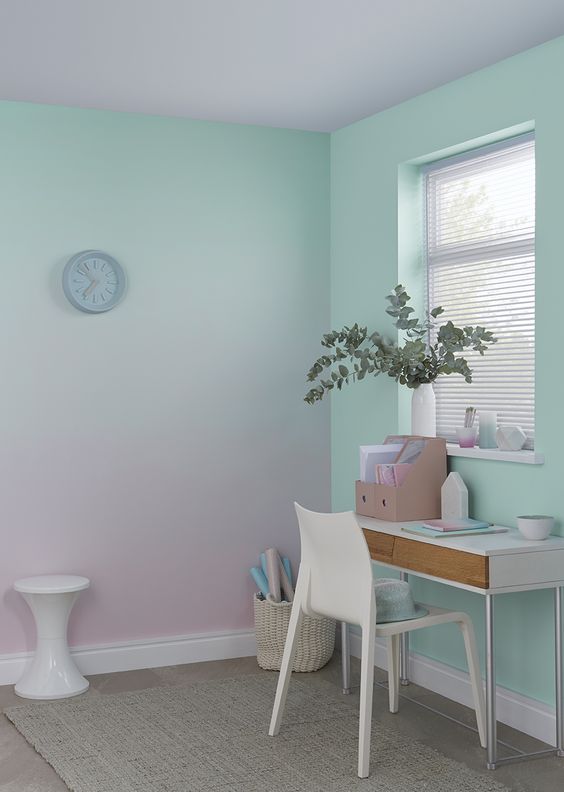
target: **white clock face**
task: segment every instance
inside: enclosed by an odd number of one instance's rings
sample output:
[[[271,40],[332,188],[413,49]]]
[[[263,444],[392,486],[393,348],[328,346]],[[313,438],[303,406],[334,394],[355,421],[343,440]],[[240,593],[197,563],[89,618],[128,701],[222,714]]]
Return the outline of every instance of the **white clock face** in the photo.
[[[71,303],[77,308],[86,312],[95,313],[107,311],[116,306],[122,297],[125,289],[125,273],[117,261],[103,251],[89,250],[77,254],[68,261],[63,274],[63,286],[65,294]]]

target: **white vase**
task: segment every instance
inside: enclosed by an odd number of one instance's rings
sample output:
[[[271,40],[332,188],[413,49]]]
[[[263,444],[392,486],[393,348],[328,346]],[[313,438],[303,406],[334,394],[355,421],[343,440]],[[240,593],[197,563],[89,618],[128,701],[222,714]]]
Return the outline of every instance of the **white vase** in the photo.
[[[413,391],[412,396],[411,419],[411,434],[432,437],[436,437],[436,401],[433,386],[432,384],[422,384]]]

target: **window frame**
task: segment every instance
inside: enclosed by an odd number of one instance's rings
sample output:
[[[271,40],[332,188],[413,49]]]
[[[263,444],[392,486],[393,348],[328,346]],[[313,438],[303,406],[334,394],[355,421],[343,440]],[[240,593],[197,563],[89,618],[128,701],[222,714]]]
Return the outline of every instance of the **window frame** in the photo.
[[[430,217],[438,217],[431,201],[436,200],[436,192],[429,189],[429,175],[443,170],[455,165],[479,159],[490,154],[509,150],[517,146],[532,142],[534,155],[536,161],[536,147],[535,132],[531,131],[504,139],[492,144],[475,147],[457,155],[444,157],[421,166],[423,222],[424,295],[425,305],[428,311],[436,305],[430,305],[431,297],[431,268],[441,263],[441,258],[446,262],[454,254],[458,263],[480,261],[480,254],[484,254],[481,260],[487,263],[487,253],[489,247],[496,259],[508,261],[511,257],[528,256],[533,258],[533,274],[536,269],[535,245],[536,241],[536,201],[532,236],[524,234],[522,239],[518,240],[518,234],[504,242],[502,237],[481,240],[472,239],[453,244],[451,249],[441,250],[441,246],[430,240]],[[530,451],[534,450],[536,423],[536,380],[535,376],[536,354],[536,320],[535,301],[533,296],[533,343],[532,426],[532,435],[527,434],[527,441],[525,448]],[[442,435],[449,442],[454,442],[455,438],[445,431]],[[433,231],[437,232],[438,222]],[[430,331],[428,341],[432,340]]]

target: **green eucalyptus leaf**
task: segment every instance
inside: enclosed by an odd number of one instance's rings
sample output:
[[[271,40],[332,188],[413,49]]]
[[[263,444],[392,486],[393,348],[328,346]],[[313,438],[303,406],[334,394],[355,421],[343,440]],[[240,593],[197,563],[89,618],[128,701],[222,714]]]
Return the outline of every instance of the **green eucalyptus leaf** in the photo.
[[[387,302],[386,313],[393,318],[395,327],[402,332],[405,340],[402,346],[384,337],[377,331],[368,332],[368,328],[357,323],[322,335],[321,346],[334,351],[318,358],[307,373],[306,381],[318,384],[311,388],[304,398],[305,403],[312,404],[322,400],[325,393],[335,388],[341,390],[343,385],[372,376],[385,374],[411,389],[423,384],[432,382],[439,376],[457,374],[468,382],[472,382],[472,372],[466,359],[459,354],[469,347],[483,356],[489,345],[497,342],[492,332],[481,326],[456,327],[450,319],[436,330],[433,320],[445,312],[441,305],[426,313],[423,320],[413,317],[414,309],[408,305],[411,299],[403,285],[398,284],[386,298]],[[339,361],[350,359],[353,371]],[[430,331],[436,340],[429,342]],[[330,370],[336,365],[336,370]]]

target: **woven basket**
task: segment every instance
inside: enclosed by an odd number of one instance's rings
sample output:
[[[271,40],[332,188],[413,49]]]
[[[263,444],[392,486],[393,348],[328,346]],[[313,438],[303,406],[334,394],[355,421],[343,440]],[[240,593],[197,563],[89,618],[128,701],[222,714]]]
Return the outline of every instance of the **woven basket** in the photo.
[[[254,611],[257,652],[257,660],[260,667],[267,670],[280,670],[291,612],[292,604],[287,602],[276,603],[265,600],[260,600],[254,596]],[[334,652],[336,621],[327,617],[313,618],[304,613],[298,637],[298,645],[293,667],[294,672],[310,672],[318,670],[328,663]]]

